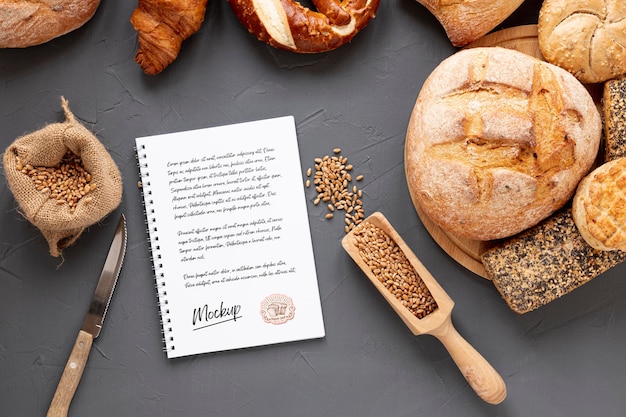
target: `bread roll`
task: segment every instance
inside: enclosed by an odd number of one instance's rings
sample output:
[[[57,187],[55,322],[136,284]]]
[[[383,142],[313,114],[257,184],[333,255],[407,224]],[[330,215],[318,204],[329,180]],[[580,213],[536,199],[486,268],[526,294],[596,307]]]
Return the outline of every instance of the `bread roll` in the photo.
[[[464,46],[480,38],[489,32],[511,15],[523,2],[523,0],[508,0],[502,1],[482,0],[449,1],[433,0],[418,0],[418,2],[428,9],[437,19],[444,29],[453,46]]]
[[[517,51],[496,47],[463,49],[442,62],[425,81],[412,113],[407,132],[405,150],[405,165],[407,181],[412,197],[435,224],[457,235],[475,240],[494,240],[514,235],[536,224],[564,205],[573,195],[579,182],[590,170],[598,151],[602,128],[600,115],[591,97],[582,84],[566,71]]]
[[[626,73],[626,3],[622,0],[545,0],[541,7],[538,20],[538,40],[541,51],[546,60],[569,71],[584,83],[595,83],[602,82]]]
[[[99,0],[0,0],[0,48],[22,48],[41,44],[79,28],[89,20],[95,13],[101,1]]]
[[[580,233],[588,244],[596,249],[608,251],[613,250],[621,250],[626,251],[626,158],[622,157],[606,163],[598,167],[582,180],[573,199],[572,209],[575,223]]]

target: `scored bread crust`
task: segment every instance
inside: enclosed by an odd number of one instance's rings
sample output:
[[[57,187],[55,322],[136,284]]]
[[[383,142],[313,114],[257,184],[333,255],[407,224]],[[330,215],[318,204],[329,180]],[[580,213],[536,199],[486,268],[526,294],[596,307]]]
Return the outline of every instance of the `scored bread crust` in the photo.
[[[626,251],[626,157],[622,157],[601,165],[584,178],[579,185],[573,200],[572,207],[573,218],[578,230],[587,243],[595,249],[608,251],[615,250],[621,250]]]
[[[318,53],[333,50],[351,41],[357,33],[363,29],[376,15],[380,0],[312,0],[317,11],[304,6],[295,0],[227,0],[241,23],[259,40],[279,49],[283,49],[298,53]]]
[[[0,48],[23,48],[41,44],[68,33],[80,27],[93,17],[101,1],[99,0],[0,0]]]
[[[434,0],[416,0],[433,14],[441,24],[452,44],[457,47],[464,46],[482,37],[500,24],[508,17],[522,4],[524,0],[503,0],[499,1],[483,0],[450,1]]]
[[[600,115],[590,95],[580,82],[564,70],[517,51],[496,47],[463,49],[443,61],[427,78],[416,100],[407,131],[405,149],[405,167],[408,186],[412,197],[433,222],[445,230],[470,239],[486,241],[512,236],[536,224],[564,205],[573,195],[579,182],[591,169],[598,151],[602,128]]]
[[[545,60],[569,71],[584,83],[596,83],[605,81],[626,73],[626,3],[622,0],[547,0],[542,3],[538,19],[538,43]]]

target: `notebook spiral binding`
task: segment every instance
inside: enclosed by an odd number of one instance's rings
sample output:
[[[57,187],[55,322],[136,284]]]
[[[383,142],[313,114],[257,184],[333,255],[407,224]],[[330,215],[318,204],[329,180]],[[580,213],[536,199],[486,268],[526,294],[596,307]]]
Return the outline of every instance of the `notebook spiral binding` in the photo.
[[[158,230],[154,224],[156,221],[156,214],[153,202],[150,197],[152,193],[150,185],[148,165],[145,161],[146,156],[145,151],[145,146],[141,145],[140,148],[135,147],[141,179],[141,191],[144,203],[144,209],[146,229],[149,238],[151,263],[155,278],[155,288],[159,306],[159,319],[161,326],[163,349],[165,352],[175,350],[174,338],[169,313],[166,285],[166,279],[163,270],[160,251]]]

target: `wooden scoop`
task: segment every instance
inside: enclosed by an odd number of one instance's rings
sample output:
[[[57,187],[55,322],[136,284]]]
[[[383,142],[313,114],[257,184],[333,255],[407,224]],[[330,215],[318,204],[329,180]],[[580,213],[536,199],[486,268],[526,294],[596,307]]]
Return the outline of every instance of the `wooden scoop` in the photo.
[[[454,305],[453,301],[418,259],[383,215],[377,211],[363,221],[376,226],[386,233],[400,248],[428,289],[437,304],[436,309],[420,319],[401,303],[380,281],[361,256],[357,247],[354,234],[358,227],[354,229],[343,238],[342,244],[345,249],[404,322],[414,335],[429,334],[439,339],[448,351],[463,375],[475,392],[485,401],[492,404],[498,404],[506,398],[506,387],[502,378],[494,369],[457,331],[452,324],[451,315]]]

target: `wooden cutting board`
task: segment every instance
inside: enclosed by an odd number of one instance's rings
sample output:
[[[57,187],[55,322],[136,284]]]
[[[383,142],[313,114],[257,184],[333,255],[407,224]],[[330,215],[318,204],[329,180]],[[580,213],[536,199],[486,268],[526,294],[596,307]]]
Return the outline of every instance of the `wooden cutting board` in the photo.
[[[516,50],[543,60],[543,56],[539,47],[537,37],[538,32],[537,25],[524,25],[509,28],[490,33],[466,46],[465,48],[492,46],[497,46]]]
[[[424,213],[414,195],[411,192],[411,198],[420,219],[431,236],[444,251],[456,261],[467,269],[484,278],[490,279],[480,259],[482,254],[497,243],[496,241],[476,241],[455,235],[442,229],[431,221],[428,216]],[[468,45],[464,48],[492,46],[497,46],[516,50],[526,53],[539,59],[543,59],[537,40],[537,25],[525,25],[505,29],[491,33]]]
[[[480,241],[464,238],[445,231],[438,226],[424,213],[414,195],[410,192],[412,201],[417,213],[425,228],[438,245],[451,257],[457,262],[469,270],[486,279],[490,279],[480,259],[481,255],[496,243],[493,241]]]

